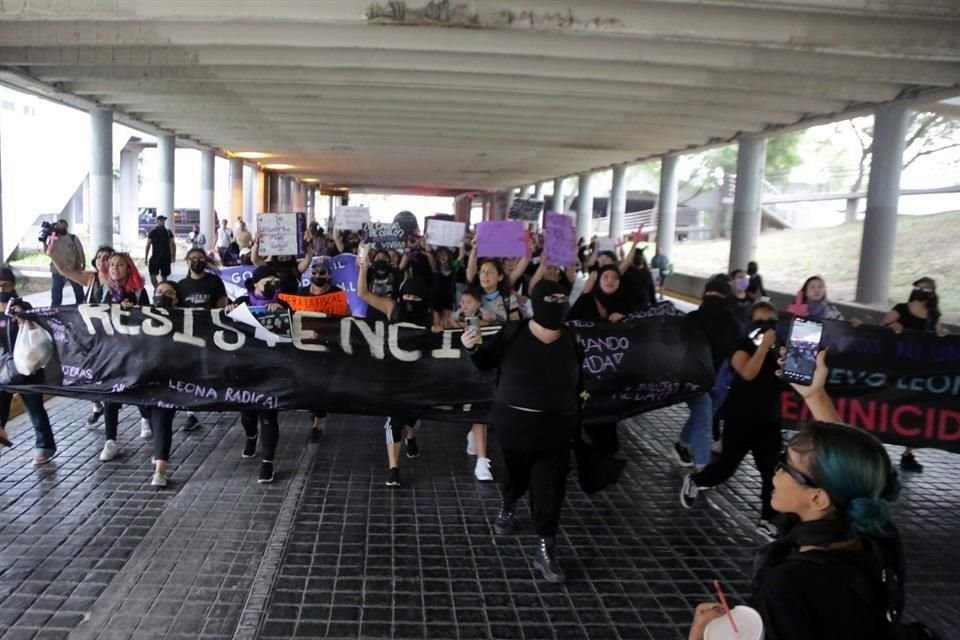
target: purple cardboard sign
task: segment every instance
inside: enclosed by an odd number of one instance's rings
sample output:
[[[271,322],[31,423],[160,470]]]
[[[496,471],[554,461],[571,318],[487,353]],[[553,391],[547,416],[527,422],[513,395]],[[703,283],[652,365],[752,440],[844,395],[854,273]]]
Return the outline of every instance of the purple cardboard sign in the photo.
[[[565,215],[548,211],[545,214],[544,241],[544,253],[548,264],[563,267],[569,267],[576,265],[576,236],[572,219]]]
[[[357,288],[357,281],[359,274],[359,268],[356,261],[357,255],[349,253],[343,253],[327,259],[326,266],[330,276],[331,283],[347,292],[348,304],[353,317],[365,317],[367,310],[367,304],[359,295]]]
[[[528,252],[527,238],[523,223],[519,221],[511,220],[507,221],[491,221],[481,222],[476,225],[478,244],[477,249],[478,257],[504,258],[519,257],[526,257]]]

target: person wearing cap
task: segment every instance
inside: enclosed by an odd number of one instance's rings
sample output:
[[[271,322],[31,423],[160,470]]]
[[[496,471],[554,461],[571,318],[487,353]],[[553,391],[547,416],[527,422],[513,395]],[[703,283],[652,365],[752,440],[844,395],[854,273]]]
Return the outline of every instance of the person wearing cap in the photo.
[[[935,280],[929,277],[923,277],[913,282],[908,302],[898,304],[886,314],[881,323],[898,334],[905,329],[909,330],[934,333],[941,337],[947,335],[948,331],[940,322],[941,315]],[[900,465],[902,470],[918,473],[922,473],[924,466],[913,456],[913,447],[907,447],[901,457]]]
[[[167,217],[161,214],[156,217],[156,226],[148,233],[145,251],[145,261],[148,266],[148,271],[151,283],[155,287],[160,280],[165,280],[169,277],[171,270],[171,265],[176,255],[176,248],[174,234],[165,227]]]
[[[736,350],[737,341],[741,337],[742,329],[731,307],[732,289],[726,274],[716,274],[707,281],[699,308],[686,316],[705,335],[711,351],[711,363],[715,372],[719,372]],[[703,468],[711,461],[711,435],[713,416],[719,409],[708,392],[687,401],[689,416],[672,451],[680,466]]]
[[[429,303],[430,285],[425,281],[417,277],[410,278],[403,283],[400,289],[399,300],[373,294],[369,289],[367,284],[369,255],[359,255],[357,261],[359,268],[357,287],[357,293],[369,306],[379,311],[392,323],[405,323],[414,324],[430,331],[432,324],[432,314]],[[415,428],[418,418],[407,414],[388,417],[385,424],[388,465],[388,476],[385,484],[390,487],[400,486],[399,460],[402,443],[406,444],[408,458],[417,458],[420,454],[416,439]]]
[[[12,355],[20,327],[24,323],[28,321],[10,316],[8,312],[14,313],[31,309],[31,305],[17,296],[16,288],[16,276],[8,266],[2,266],[0,270],[0,354],[8,354]],[[35,432],[35,450],[32,464],[36,466],[46,464],[56,454],[56,443],[47,412],[44,406],[42,394],[18,391],[29,416]],[[0,390],[0,447],[9,447],[13,446],[5,430],[9,415],[13,393],[7,390]],[[44,384],[44,369],[39,370],[28,376],[17,375],[10,381],[14,384]]]

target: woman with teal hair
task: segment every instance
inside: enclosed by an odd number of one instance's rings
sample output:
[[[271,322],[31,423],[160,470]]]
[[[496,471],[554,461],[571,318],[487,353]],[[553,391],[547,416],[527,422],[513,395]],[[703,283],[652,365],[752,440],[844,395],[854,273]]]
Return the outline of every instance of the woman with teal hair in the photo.
[[[899,490],[898,476],[883,445],[869,433],[842,423],[824,388],[828,373],[824,351],[818,355],[814,382],[808,387],[793,385],[804,399],[814,418],[789,441],[777,464],[771,506],[783,514],[782,537],[761,549],[756,560],[750,605],[758,611],[763,621],[766,640],[874,640],[887,637],[892,623],[899,615],[903,600],[902,584],[892,590],[882,576],[903,576],[902,552],[895,527],[890,520],[889,507]],[[689,640],[702,640],[707,623],[725,614],[717,603],[703,603],[697,609]]]

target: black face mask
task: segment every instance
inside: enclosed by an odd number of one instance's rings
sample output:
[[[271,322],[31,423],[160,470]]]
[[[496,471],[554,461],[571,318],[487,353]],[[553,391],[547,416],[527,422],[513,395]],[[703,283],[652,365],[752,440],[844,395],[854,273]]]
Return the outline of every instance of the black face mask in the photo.
[[[0,292],[0,303],[5,304],[16,297],[16,293],[12,291],[8,292]]]
[[[429,323],[430,310],[427,302],[420,300],[400,300],[402,315],[401,321],[410,322],[416,324],[425,325]]]
[[[265,284],[262,290],[262,298],[273,298],[277,291],[278,286],[274,283]]]
[[[197,274],[201,274],[206,271],[207,263],[204,259],[203,261],[194,261],[190,263],[190,269],[193,273]]]
[[[168,296],[161,294],[155,294],[153,298],[153,306],[157,308],[171,309],[174,308],[174,301]]]
[[[377,273],[382,273],[386,272],[389,268],[390,264],[388,260],[384,260],[375,260],[373,264],[374,271],[379,272]]]
[[[770,330],[776,330],[777,326],[777,320],[756,320],[751,323],[751,329],[759,329],[763,332]]]
[[[329,276],[311,276],[311,282],[314,286],[318,287],[322,287],[326,286],[329,281]]]
[[[915,301],[928,302],[936,297],[936,293],[929,291],[917,288],[913,289],[909,298],[909,301]]]
[[[532,297],[533,315],[533,319],[539,324],[545,328],[551,330],[556,330],[561,328],[569,307],[568,302],[551,302],[544,299],[544,297]]]

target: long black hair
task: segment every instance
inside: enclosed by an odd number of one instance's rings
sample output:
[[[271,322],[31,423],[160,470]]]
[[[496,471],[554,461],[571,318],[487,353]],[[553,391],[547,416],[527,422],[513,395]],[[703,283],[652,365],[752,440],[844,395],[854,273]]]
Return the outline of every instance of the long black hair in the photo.
[[[922,277],[911,284],[914,288],[910,293],[909,301],[924,301],[928,311],[926,321],[926,331],[935,331],[940,319],[941,315],[939,308],[939,299],[936,293],[936,284],[935,280],[929,277]],[[928,289],[932,291],[932,295],[928,298],[921,292]]]

